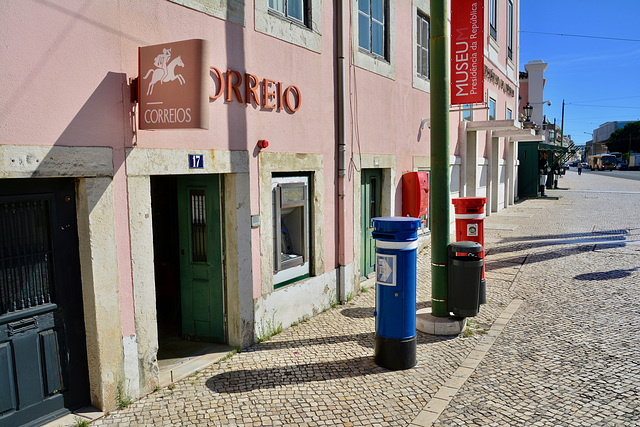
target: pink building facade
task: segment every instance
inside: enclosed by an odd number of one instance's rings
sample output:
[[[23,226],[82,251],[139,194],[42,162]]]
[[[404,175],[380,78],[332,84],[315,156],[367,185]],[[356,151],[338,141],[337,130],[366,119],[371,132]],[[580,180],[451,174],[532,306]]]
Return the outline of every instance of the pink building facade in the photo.
[[[190,365],[166,363],[174,349],[195,342],[217,343],[232,348],[244,346],[353,296],[374,272],[371,217],[402,215],[402,176],[409,172],[430,170],[429,97],[431,85],[428,60],[429,0],[386,0],[379,11],[364,1],[252,1],[156,0],[141,2],[9,2],[0,10],[3,68],[0,81],[0,230],[2,234],[0,329],[20,331],[14,334],[0,332],[0,360],[8,360],[5,380],[12,396],[0,410],[0,421],[21,423],[40,417],[54,417],[88,403],[106,412],[116,407],[119,394],[138,398],[189,373]],[[487,196],[487,215],[507,207],[516,200],[517,141],[530,135],[518,123],[518,0],[485,0],[484,103],[450,109],[451,196]],[[136,92],[160,96],[167,91],[187,91],[192,80],[184,77],[191,65],[173,42],[196,39],[207,41],[206,129],[142,130],[143,109]],[[149,112],[149,122],[187,122],[187,111]],[[37,348],[64,349],[39,352],[41,373],[32,374],[20,358]],[[155,65],[139,69],[138,48],[158,45]],[[32,381],[37,376],[43,389],[26,391],[14,377]],[[428,218],[421,239],[428,242]]]

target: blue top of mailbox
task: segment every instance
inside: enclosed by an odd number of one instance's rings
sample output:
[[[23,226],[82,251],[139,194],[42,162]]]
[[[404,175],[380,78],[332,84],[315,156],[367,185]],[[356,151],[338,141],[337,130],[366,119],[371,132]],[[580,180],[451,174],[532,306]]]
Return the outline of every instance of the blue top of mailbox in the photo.
[[[417,231],[421,225],[421,220],[416,218],[402,217],[381,217],[372,219],[374,230],[372,234],[374,239],[398,241],[413,240],[417,239]]]

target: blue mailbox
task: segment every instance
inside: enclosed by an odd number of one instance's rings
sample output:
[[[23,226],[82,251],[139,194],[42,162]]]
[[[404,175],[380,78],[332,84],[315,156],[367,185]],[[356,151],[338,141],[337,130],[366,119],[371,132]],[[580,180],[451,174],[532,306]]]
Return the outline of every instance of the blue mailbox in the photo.
[[[376,330],[374,353],[374,362],[380,366],[393,370],[408,369],[416,365],[416,282],[417,260],[417,232],[421,224],[421,219],[402,217],[383,217],[372,219],[374,230],[371,234],[376,241],[376,308],[375,312]]]

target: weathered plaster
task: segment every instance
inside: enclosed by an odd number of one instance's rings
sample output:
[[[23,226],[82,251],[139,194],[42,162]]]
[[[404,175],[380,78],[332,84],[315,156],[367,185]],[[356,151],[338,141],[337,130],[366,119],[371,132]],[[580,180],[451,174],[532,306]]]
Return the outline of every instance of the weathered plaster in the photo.
[[[126,150],[127,158],[127,171],[129,176],[160,175],[178,175],[224,173],[249,173],[248,151],[209,150],[195,149],[155,149],[135,148]],[[202,154],[204,158],[204,164],[202,169],[189,169],[188,154]]]
[[[137,399],[137,398],[141,397],[140,378],[140,373],[138,359],[138,348],[139,350],[136,334],[131,334],[133,335],[123,337],[124,373],[124,379],[121,385],[123,394]]]
[[[132,274],[134,286],[134,313],[136,325],[136,353],[130,353],[135,355],[135,377],[127,375],[134,398],[152,392],[158,384],[159,368],[157,362],[157,355],[158,347],[155,284],[152,213],[151,208],[151,192],[149,176],[129,176],[128,180],[132,265]],[[129,367],[130,361],[125,361]],[[138,381],[133,381],[136,377]]]
[[[1,145],[0,146],[0,178],[58,177],[80,177],[113,176],[113,164],[112,149],[103,147],[75,147],[53,146]]]
[[[256,339],[264,337],[271,329],[280,326],[284,328],[289,327],[294,323],[318,314],[331,307],[337,300],[336,294],[338,270],[336,269],[324,274],[301,281],[279,289],[269,294],[265,294],[255,301],[255,328]],[[344,267],[347,279],[355,277],[355,263],[351,263]],[[348,280],[346,284],[347,294],[355,295],[355,280]]]
[[[245,22],[245,1],[241,0],[229,0],[212,2],[207,0],[168,0],[176,3],[194,9],[212,16],[244,26]]]
[[[262,33],[275,37],[321,54],[322,29],[321,31],[321,0],[312,0],[309,2],[311,7],[310,20],[310,28],[306,28],[301,25],[295,24],[268,12],[268,0],[255,0],[255,30]]]
[[[109,411],[116,407],[117,387],[123,379],[123,350],[118,281],[118,269],[116,252],[113,186],[111,178],[85,178],[79,180],[77,191],[77,213],[84,310],[91,397],[92,405],[104,411]]]
[[[253,324],[254,320],[252,278],[252,253],[250,209],[250,179],[248,173],[224,174],[224,246],[225,258],[227,309],[227,325],[228,343],[232,346],[247,346],[253,342]]]

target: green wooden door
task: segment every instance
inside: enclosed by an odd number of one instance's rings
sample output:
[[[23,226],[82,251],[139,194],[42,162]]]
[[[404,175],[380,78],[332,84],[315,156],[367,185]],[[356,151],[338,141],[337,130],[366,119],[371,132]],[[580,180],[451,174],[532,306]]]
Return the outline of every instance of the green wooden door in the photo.
[[[361,190],[361,276],[367,276],[375,271],[375,241],[372,237],[372,223],[371,219],[380,216],[380,205],[381,191],[382,171],[378,169],[365,169],[362,171]]]
[[[201,175],[178,177],[178,191],[180,259],[180,276],[182,319],[182,333],[185,338],[200,341],[225,342],[224,284],[223,276],[221,201],[220,177],[216,175]]]

